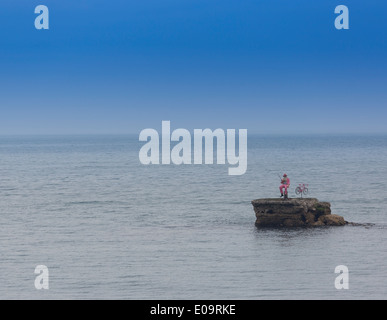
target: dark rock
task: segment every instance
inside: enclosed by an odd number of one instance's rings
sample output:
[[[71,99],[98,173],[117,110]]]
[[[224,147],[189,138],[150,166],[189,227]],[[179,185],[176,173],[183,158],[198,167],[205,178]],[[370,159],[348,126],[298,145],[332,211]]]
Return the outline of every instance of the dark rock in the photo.
[[[260,227],[289,227],[312,226],[339,226],[347,224],[343,217],[331,213],[330,202],[321,202],[314,198],[301,198],[282,200],[284,199],[265,198],[267,199],[261,199],[253,200],[252,203],[256,216],[256,225]]]
[[[324,215],[319,217],[319,219],[324,225],[333,226],[341,226],[346,224],[346,222],[343,217],[340,216],[335,214],[331,214],[327,215]]]

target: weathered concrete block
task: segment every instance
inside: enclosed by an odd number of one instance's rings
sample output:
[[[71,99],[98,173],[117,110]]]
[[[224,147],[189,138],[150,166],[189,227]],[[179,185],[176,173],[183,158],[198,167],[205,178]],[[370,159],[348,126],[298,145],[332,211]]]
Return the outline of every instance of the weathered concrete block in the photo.
[[[321,202],[314,198],[301,198],[284,200],[276,198],[277,199],[267,198],[265,199],[261,199],[253,200],[252,203],[256,217],[256,225],[260,227],[298,227],[302,226],[343,225],[347,223],[341,216],[331,214],[330,202]]]
[[[325,225],[345,225],[346,223],[346,222],[343,217],[335,214],[331,214],[329,215],[324,215],[319,217],[319,221],[320,221]]]

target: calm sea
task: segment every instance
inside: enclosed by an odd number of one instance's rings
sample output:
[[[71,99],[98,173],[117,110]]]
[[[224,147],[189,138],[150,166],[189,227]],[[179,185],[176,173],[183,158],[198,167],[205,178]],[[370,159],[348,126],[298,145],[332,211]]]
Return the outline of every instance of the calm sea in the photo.
[[[247,173],[241,176],[228,176],[227,165],[141,165],[137,156],[141,145],[137,136],[18,136],[0,137],[0,299],[387,299],[387,136],[249,136]],[[293,229],[257,229],[251,200],[263,197],[278,197],[279,174],[288,173],[292,184],[290,196],[295,197],[294,189],[300,182],[309,184],[310,196],[331,203],[332,212],[344,216],[345,220],[362,224],[357,226]],[[34,283],[36,265],[46,265],[49,271],[49,289],[36,290]],[[349,289],[335,289],[335,268],[338,264],[347,266],[349,273]]]

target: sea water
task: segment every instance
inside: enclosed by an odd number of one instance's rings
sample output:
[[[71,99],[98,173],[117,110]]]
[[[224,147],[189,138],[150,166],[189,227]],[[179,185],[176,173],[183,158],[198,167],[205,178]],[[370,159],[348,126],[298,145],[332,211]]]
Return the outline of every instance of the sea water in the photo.
[[[137,135],[96,135],[88,136],[0,136],[0,299],[387,299],[387,135],[326,135],[302,136],[249,135],[247,172],[240,176],[229,176],[225,165],[142,165],[139,160],[140,143]],[[250,200],[267,197],[279,197],[279,176],[286,172],[291,180],[290,197],[296,197],[294,190],[300,182],[308,184],[309,196],[331,203],[332,212],[358,224],[341,227],[278,229],[259,229],[254,225],[255,215]],[[49,273],[49,289],[37,290],[34,284],[37,275],[33,272],[38,265],[46,266]],[[337,290],[335,267],[344,264],[348,269],[348,289]]]

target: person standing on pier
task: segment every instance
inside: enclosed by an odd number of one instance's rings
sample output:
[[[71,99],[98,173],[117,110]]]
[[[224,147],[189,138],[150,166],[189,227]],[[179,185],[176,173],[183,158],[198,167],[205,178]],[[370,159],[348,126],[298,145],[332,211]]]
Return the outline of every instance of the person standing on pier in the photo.
[[[288,197],[288,193],[287,189],[289,188],[290,184],[290,180],[287,175],[286,172],[284,175],[283,173],[283,178],[281,180],[281,185],[279,187],[281,195],[280,197],[284,197],[284,199],[287,199]]]

